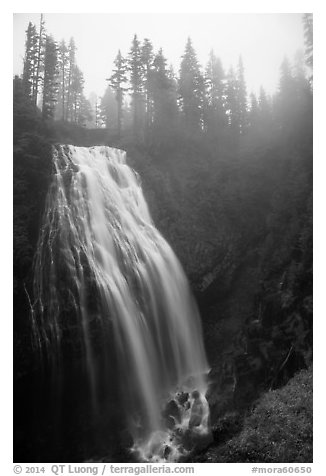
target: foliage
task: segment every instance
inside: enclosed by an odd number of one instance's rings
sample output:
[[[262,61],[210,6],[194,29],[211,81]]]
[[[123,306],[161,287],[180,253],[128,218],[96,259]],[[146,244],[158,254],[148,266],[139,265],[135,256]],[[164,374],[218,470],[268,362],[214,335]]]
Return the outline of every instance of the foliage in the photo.
[[[43,94],[43,98],[42,115],[44,120],[50,119],[54,119],[55,107],[57,102],[58,86],[58,82],[57,78],[58,72],[58,67],[57,58],[58,48],[52,37],[48,36],[47,35],[45,45],[44,72]]]
[[[309,68],[312,70],[313,66],[313,14],[311,13],[305,13],[303,17],[304,28],[305,42],[306,49],[305,52],[306,62]]]
[[[206,130],[209,135],[217,135],[219,139],[224,132],[227,124],[225,106],[225,100],[224,96],[225,92],[225,74],[222,65],[221,60],[217,57],[212,49],[209,56],[209,60],[206,67],[205,78],[207,100],[206,101],[206,108],[204,121]]]
[[[180,68],[179,89],[181,108],[184,115],[185,123],[186,125],[192,132],[198,130],[201,126],[203,118],[204,85],[204,79],[200,69],[196,54],[191,41],[190,37],[189,37],[186,44],[185,51],[181,61]]]
[[[153,60],[151,76],[152,115],[151,123],[153,136],[153,141],[168,141],[174,133],[177,123],[177,116],[178,112],[177,107],[177,98],[176,85],[173,79],[169,77],[166,65],[166,61],[161,48]]]
[[[36,27],[30,22],[26,31],[25,54],[24,62],[23,79],[23,84],[24,90],[27,96],[31,98],[34,102],[34,93],[36,78],[37,57],[38,45],[38,37]]]
[[[148,38],[145,38],[141,49],[141,59],[144,66],[144,83],[145,105],[146,111],[145,130],[147,134],[153,119],[153,114],[152,107],[153,109],[152,100],[152,70],[154,55],[153,50],[153,46],[151,42]]]
[[[245,419],[241,432],[225,444],[215,450],[211,450],[210,462],[224,462],[301,463],[312,462],[312,369],[299,371],[283,388],[265,393],[256,404],[254,409]]]
[[[133,116],[133,129],[135,137],[137,138],[140,136],[142,125],[143,119],[143,115],[142,113],[144,101],[143,95],[144,83],[143,81],[144,77],[144,65],[142,59],[142,51],[140,42],[137,37],[137,35],[134,35],[131,48],[129,53],[129,57],[130,85],[132,106]]]
[[[126,89],[124,86],[127,80],[126,73],[126,60],[122,56],[120,50],[119,50],[116,58],[114,63],[116,68],[113,73],[109,79],[110,85],[115,92],[115,95],[117,103],[117,114],[118,136],[120,137],[121,133],[122,123],[122,116],[123,100]],[[110,116],[110,110],[107,106],[103,104],[102,108],[103,112],[105,111],[106,124],[108,124],[108,119]],[[107,96],[110,90],[107,87],[106,94]]]

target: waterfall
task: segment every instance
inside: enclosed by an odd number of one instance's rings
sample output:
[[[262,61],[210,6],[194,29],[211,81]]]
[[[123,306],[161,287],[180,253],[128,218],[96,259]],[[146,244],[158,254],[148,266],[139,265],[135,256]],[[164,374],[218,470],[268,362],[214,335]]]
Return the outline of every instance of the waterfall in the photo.
[[[88,389],[95,414],[99,404],[99,390],[105,380],[113,344],[118,366],[121,395],[133,441],[132,450],[139,461],[176,461],[189,453],[199,440],[209,435],[209,411],[206,399],[208,365],[205,354],[199,314],[183,270],[171,248],[153,224],[141,187],[138,174],[126,164],[126,153],[122,150],[101,146],[86,148],[67,145],[54,147],[53,160],[55,171],[49,191],[35,260],[33,322],[35,341],[51,362],[60,362],[65,340],[75,341],[79,357],[84,363]]]

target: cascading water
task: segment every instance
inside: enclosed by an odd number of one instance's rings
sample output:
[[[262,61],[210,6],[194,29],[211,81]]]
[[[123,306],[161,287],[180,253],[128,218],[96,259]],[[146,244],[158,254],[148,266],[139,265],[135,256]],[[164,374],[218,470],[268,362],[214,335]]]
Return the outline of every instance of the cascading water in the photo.
[[[32,315],[35,337],[39,345],[47,349],[47,354],[54,361],[60,360],[63,334],[70,328],[71,339],[80,337],[80,352],[85,365],[94,412],[97,410],[99,386],[106,377],[106,364],[99,362],[98,348],[108,346],[108,328],[113,337],[124,403],[136,458],[142,461],[177,461],[191,451],[198,441],[209,437],[209,411],[206,398],[208,366],[203,345],[199,315],[182,268],[172,250],[153,224],[141,188],[137,174],[126,164],[126,153],[121,150],[100,146],[88,148],[69,146],[56,146],[53,156],[55,173],[49,192],[36,258],[34,287],[35,301]],[[70,314],[77,317],[70,323]],[[100,332],[93,331],[96,325]]]

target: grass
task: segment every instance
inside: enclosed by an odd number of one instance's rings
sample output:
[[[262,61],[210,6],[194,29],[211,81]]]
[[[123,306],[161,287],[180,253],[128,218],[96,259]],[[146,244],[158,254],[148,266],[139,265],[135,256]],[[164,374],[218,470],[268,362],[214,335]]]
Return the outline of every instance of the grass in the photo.
[[[282,388],[265,393],[260,399],[253,410],[245,419],[241,432],[224,444],[209,450],[207,456],[209,462],[260,462],[269,463],[273,462],[304,463],[312,462],[312,379],[312,368],[299,372]]]

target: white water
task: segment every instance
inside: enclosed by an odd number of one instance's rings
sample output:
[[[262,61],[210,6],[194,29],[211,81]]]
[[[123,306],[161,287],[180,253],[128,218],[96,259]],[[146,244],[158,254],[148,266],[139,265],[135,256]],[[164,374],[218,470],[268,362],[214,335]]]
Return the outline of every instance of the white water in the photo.
[[[184,273],[171,248],[153,224],[137,175],[126,163],[125,151],[102,146],[87,148],[59,145],[54,151],[55,174],[48,196],[36,260],[34,289],[39,317],[34,322],[35,334],[39,343],[46,343],[49,353],[55,358],[59,355],[63,330],[68,324],[64,322],[59,287],[62,280],[59,270],[65,264],[64,280],[70,288],[66,290],[78,316],[77,326],[83,337],[83,351],[94,408],[97,404],[98,379],[105,380],[104,368],[100,376],[96,359],[97,344],[90,330],[94,313],[89,306],[89,278],[95,283],[98,314],[96,318],[104,328],[107,322],[111,322],[119,365],[122,394],[134,443],[133,450],[140,461],[176,461],[192,449],[198,440],[209,435],[208,422],[209,410],[205,395],[207,388],[206,377],[209,370],[204,351],[199,314]]]

